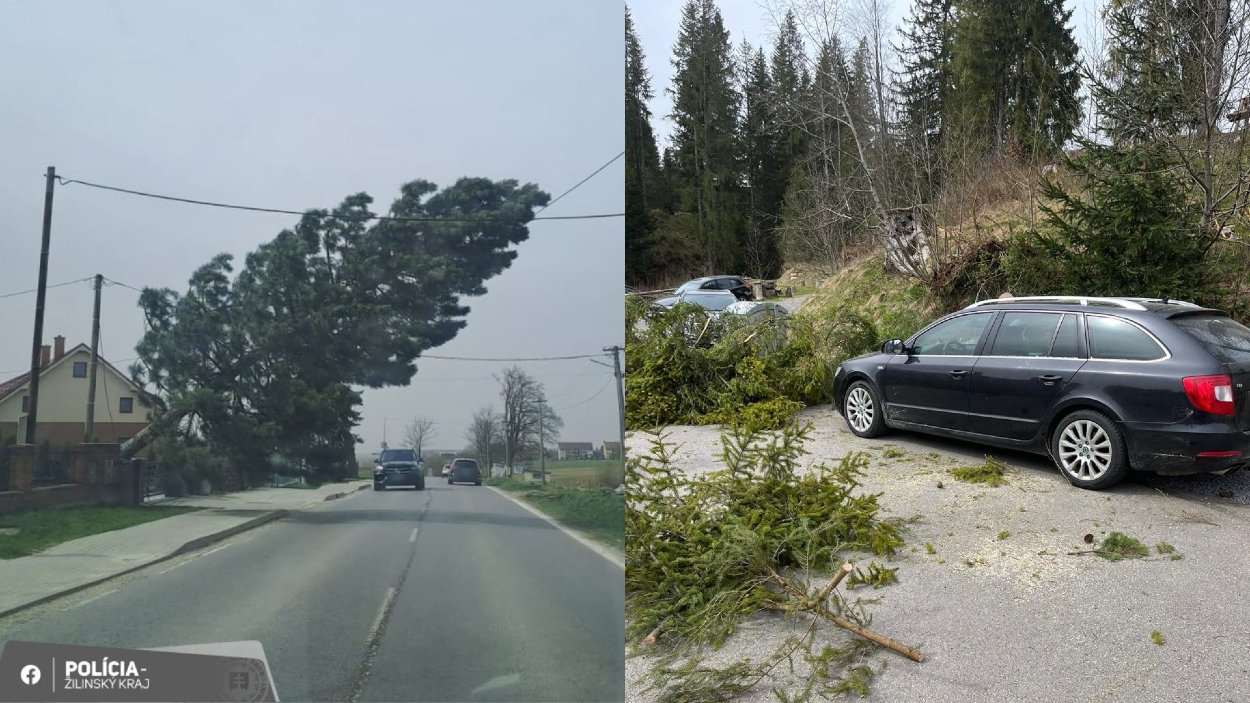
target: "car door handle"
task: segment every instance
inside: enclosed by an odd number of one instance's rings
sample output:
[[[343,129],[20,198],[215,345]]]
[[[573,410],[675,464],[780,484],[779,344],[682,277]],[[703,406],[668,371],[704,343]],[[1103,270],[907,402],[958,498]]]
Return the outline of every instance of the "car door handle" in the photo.
[[[1047,374],[1039,376],[1039,380],[1043,381],[1044,385],[1050,386],[1061,380],[1062,380],[1063,376]]]
[[[967,370],[951,370],[950,375],[954,378],[962,378],[967,374]]]

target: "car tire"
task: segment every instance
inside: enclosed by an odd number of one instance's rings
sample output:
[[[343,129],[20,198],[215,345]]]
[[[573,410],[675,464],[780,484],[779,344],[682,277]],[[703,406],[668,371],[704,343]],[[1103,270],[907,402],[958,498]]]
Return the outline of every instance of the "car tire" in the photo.
[[[884,419],[884,410],[876,390],[868,381],[858,380],[851,384],[843,399],[843,415],[851,432],[859,437],[870,438],[881,436],[887,431]]]
[[[477,480],[474,485],[477,486],[481,486],[482,484],[481,480]]]
[[[376,483],[373,485],[373,490],[375,491],[379,491],[383,489]]]
[[[1127,476],[1130,469],[1124,437],[1117,425],[1105,414],[1092,410],[1078,410],[1066,416],[1055,426],[1050,439],[1049,447],[1052,459],[1062,474],[1074,486],[1085,489],[1098,490],[1110,487],[1120,482]]]
[[[416,491],[424,491],[425,487],[423,481],[417,483],[414,487]]]

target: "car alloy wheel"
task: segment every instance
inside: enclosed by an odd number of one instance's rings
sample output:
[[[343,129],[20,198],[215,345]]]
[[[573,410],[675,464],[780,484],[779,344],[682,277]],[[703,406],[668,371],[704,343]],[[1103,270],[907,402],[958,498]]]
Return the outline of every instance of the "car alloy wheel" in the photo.
[[[1112,486],[1125,478],[1130,470],[1124,438],[1116,424],[1105,414],[1093,410],[1083,409],[1074,412],[1064,418],[1054,430],[1050,443],[1050,454],[1064,476],[1076,487],[1098,490]]]
[[[885,434],[887,430],[878,393],[867,381],[861,379],[852,383],[843,399],[842,413],[851,431],[859,437],[872,438]]]
[[[1090,420],[1081,419],[1066,425],[1059,438],[1059,461],[1066,472],[1082,480],[1089,481],[1095,480],[1103,476],[1110,467],[1114,450],[1108,434],[1097,424]]]
[[[848,395],[846,403],[846,414],[849,424],[858,432],[865,432],[872,426],[875,415],[875,406],[871,395],[865,387],[861,385],[852,388]]]

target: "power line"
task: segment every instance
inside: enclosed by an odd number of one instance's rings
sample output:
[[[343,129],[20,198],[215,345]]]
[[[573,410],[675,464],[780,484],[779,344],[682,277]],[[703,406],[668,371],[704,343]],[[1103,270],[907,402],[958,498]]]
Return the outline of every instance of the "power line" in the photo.
[[[89,182],[75,179],[65,179],[58,176],[61,185],[79,184],[90,187],[145,197],[206,206],[249,211],[304,216],[308,211],[238,205],[158,194]],[[512,221],[498,218],[402,217],[371,215],[366,217],[344,216],[329,213],[322,216],[331,219],[356,219],[399,222],[423,222],[427,223],[440,222],[477,223],[506,222]],[[624,217],[625,213],[606,213],[580,215],[533,217],[530,221],[543,220],[576,220]]]
[[[553,205],[561,199],[591,179],[625,154],[626,152],[622,151],[576,184],[561,194],[537,211],[536,214],[541,212]]]
[[[563,412],[583,405],[593,400],[603,393],[613,379],[610,379],[605,382],[601,388],[588,398],[572,405],[557,409],[556,412]]]
[[[56,284],[51,284],[46,286],[47,289],[61,287],[92,280],[93,277],[86,277],[84,278]],[[18,296],[38,292],[37,288],[0,295],[0,299]]]
[[[103,280],[110,285],[115,285],[130,289],[137,292],[142,293],[143,290],[119,281],[114,280],[104,276]]]

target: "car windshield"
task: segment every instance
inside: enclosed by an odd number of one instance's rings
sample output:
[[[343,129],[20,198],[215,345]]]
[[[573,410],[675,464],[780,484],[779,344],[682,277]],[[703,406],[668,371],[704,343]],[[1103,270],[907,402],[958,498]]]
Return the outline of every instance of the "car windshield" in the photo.
[[[383,462],[398,461],[416,461],[416,456],[414,451],[409,449],[391,449],[382,451],[379,460]]]
[[[1226,363],[1243,363],[1250,362],[1250,329],[1227,317],[1208,315],[1188,316],[1173,320],[1175,324],[1197,339],[1213,356]]]

